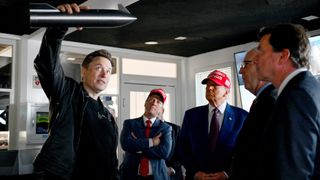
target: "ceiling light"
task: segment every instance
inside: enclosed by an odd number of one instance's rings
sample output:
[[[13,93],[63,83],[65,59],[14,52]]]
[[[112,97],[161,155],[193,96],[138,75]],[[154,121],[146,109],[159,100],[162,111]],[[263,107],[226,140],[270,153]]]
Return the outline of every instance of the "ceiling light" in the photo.
[[[72,61],[73,61],[77,58],[72,57],[68,57],[67,60]]]
[[[173,39],[176,40],[186,40],[187,38],[188,37],[180,36]]]
[[[309,15],[311,16],[307,16],[300,19],[303,19],[309,21],[320,18],[318,17],[313,15]]]
[[[150,45],[155,45],[159,43],[155,41],[147,41],[149,42],[145,42],[145,44]]]

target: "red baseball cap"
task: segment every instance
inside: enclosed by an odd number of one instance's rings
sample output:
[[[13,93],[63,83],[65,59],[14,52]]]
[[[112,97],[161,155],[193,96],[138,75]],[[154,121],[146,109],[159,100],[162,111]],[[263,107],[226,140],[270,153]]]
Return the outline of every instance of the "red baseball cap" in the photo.
[[[230,84],[231,86],[230,80],[225,73],[222,72],[218,70],[214,70],[214,71],[210,73],[206,79],[202,80],[202,84],[207,84],[208,80],[210,80],[216,84],[222,86],[226,87],[226,88],[230,89]]]
[[[160,89],[155,89],[151,90],[148,96],[148,97],[152,95],[159,95],[161,97],[161,101],[164,103],[165,102],[167,97],[165,91],[164,93],[163,89],[159,88]]]

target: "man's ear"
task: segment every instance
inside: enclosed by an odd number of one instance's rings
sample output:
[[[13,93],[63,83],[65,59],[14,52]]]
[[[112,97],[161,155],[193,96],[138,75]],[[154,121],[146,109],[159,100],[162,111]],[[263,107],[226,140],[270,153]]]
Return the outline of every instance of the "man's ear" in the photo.
[[[291,56],[290,51],[289,49],[283,49],[281,52],[281,57],[280,62],[283,63],[290,59],[290,54]]]
[[[230,92],[230,90],[226,88],[225,87],[226,90],[224,94],[224,97],[227,97]]]
[[[86,70],[83,66],[81,69],[81,79],[83,82],[83,77],[85,76]]]

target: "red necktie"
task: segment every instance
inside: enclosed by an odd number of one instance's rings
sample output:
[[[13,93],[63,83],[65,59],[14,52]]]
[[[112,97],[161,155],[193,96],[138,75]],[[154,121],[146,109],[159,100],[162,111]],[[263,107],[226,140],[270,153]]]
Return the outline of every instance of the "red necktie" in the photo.
[[[140,162],[140,175],[143,176],[147,176],[149,172],[149,165],[148,163],[149,161],[147,157],[141,157]],[[148,138],[150,134],[151,124],[152,123],[151,120],[147,120],[146,122],[147,126],[146,124],[145,134],[146,138]]]
[[[216,108],[213,110],[213,114],[211,120],[210,126],[209,141],[209,148],[211,152],[214,152],[215,150],[218,137],[219,130],[218,115],[219,111],[218,108]]]

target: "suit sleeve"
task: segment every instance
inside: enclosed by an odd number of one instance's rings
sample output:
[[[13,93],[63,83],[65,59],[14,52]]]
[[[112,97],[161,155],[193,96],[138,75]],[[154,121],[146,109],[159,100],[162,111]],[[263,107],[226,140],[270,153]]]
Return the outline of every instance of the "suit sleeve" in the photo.
[[[139,151],[143,151],[148,149],[149,147],[149,139],[147,138],[137,138],[133,137],[131,133],[134,133],[134,129],[132,127],[132,123],[129,121],[135,121],[133,120],[125,120],[123,126],[120,137],[120,143],[123,150],[126,151],[133,153],[137,153]],[[136,133],[135,135],[137,135]]]
[[[187,110],[184,116],[183,122],[177,144],[178,148],[178,152],[179,158],[180,158],[182,163],[186,168],[187,169],[192,169],[191,166],[192,166],[191,161],[192,163],[191,158],[192,157],[191,152],[190,142],[189,135],[188,130],[189,132],[190,126],[189,128],[190,118],[189,120],[190,114]]]
[[[286,99],[290,99],[290,102],[286,102],[282,101],[276,108],[276,115],[272,125],[274,132],[271,136],[270,143],[274,142],[275,149],[271,149],[271,152],[275,154],[276,159],[271,159],[272,164],[277,164],[277,168],[274,169],[276,175],[285,179],[305,179],[307,175],[310,177],[314,172],[314,163],[316,156],[316,148],[319,135],[319,125],[317,122],[316,118],[319,118],[319,113],[316,107],[316,103],[311,96],[303,91],[296,90],[291,92]],[[300,102],[303,98],[304,102]],[[278,100],[280,101],[280,96]]]
[[[178,174],[181,170],[181,164],[180,160],[178,156],[178,151],[177,149],[178,147],[176,143],[178,142],[178,138],[180,133],[180,126],[176,125],[172,125],[172,142],[173,140],[172,146],[172,150],[168,159],[166,162],[167,167],[172,167]]]
[[[161,131],[162,135],[160,138],[160,143],[158,146],[154,146],[148,149],[143,151],[142,155],[153,159],[166,159],[169,157],[172,147],[172,127],[168,125],[165,126],[167,127],[162,130]]]

